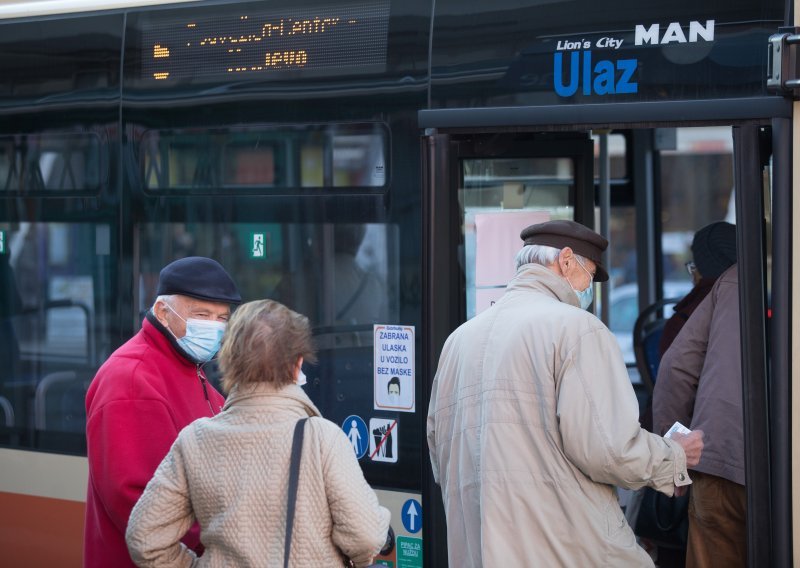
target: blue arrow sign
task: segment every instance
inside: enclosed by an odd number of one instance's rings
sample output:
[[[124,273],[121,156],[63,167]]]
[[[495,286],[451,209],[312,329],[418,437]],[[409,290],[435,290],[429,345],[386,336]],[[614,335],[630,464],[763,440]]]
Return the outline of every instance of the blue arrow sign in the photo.
[[[413,534],[420,531],[422,523],[422,508],[419,502],[414,499],[409,499],[402,505],[401,514],[402,522],[405,528],[408,532]]]

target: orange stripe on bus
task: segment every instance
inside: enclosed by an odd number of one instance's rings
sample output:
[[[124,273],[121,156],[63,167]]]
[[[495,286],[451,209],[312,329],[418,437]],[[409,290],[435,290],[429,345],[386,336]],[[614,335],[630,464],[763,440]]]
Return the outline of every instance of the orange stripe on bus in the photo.
[[[82,564],[82,547],[85,504],[80,502],[0,492],[0,548],[3,566],[32,568],[57,566],[61,568],[80,568]]]

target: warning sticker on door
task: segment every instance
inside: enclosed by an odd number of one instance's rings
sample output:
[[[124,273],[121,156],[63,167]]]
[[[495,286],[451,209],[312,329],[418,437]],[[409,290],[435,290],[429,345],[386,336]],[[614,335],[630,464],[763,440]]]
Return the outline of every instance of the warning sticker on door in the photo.
[[[369,452],[370,459],[374,461],[394,463],[398,462],[398,433],[397,420],[393,419],[371,418],[369,422],[370,439]]]
[[[422,539],[409,537],[397,536],[397,568],[421,568],[423,564],[422,560],[423,554]]]
[[[379,410],[388,410],[404,412],[415,412],[415,379],[414,375],[415,363],[415,331],[413,326],[374,325],[374,409]]]

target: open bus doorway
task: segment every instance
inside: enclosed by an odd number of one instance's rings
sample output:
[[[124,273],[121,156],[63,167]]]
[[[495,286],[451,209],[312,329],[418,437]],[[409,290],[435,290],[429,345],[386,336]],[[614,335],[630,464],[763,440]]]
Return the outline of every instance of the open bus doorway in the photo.
[[[684,265],[691,257],[691,238],[695,231],[712,222],[725,220],[731,208],[735,209],[739,258],[743,391],[742,416],[748,485],[748,542],[757,549],[765,541],[764,527],[753,520],[768,514],[769,464],[763,453],[769,436],[764,385],[769,382],[765,337],[770,294],[768,274],[772,252],[769,237],[773,194],[772,125],[732,124],[722,127],[689,125],[664,131],[634,126],[609,131],[618,138],[622,151],[610,160],[610,205],[604,206],[598,190],[597,167],[588,167],[589,187],[584,186],[586,170],[577,156],[590,131],[523,132],[468,133],[467,128],[428,130],[426,138],[427,213],[425,223],[430,223],[426,267],[431,298],[426,301],[430,380],[444,339],[459,324],[492,305],[491,294],[502,294],[505,282],[497,265],[519,248],[519,228],[512,221],[524,214],[527,224],[554,218],[572,218],[600,230],[604,213],[611,219],[605,230],[612,242],[608,264],[618,291],[627,285],[630,312],[634,319],[647,306],[666,295],[684,295],[692,285]],[[649,387],[638,378],[635,361],[626,361],[642,407],[649,396]],[[535,168],[528,165],[553,156],[562,166],[549,170],[543,160]],[[613,308],[605,322],[619,320],[623,315]],[[562,201],[551,201],[560,187]],[[632,330],[622,327],[620,335],[629,335]],[[431,531],[435,533],[438,519],[434,516]],[[488,272],[499,278],[489,283]],[[596,313],[602,312],[602,302],[597,302]]]

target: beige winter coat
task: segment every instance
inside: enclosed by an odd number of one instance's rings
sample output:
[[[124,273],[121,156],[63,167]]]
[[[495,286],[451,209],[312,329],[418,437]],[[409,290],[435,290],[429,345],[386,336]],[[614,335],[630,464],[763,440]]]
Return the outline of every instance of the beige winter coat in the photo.
[[[347,438],[337,425],[324,419],[300,387],[292,385],[277,392],[262,384],[255,391],[232,392],[221,415],[197,420],[183,430],[131,513],[126,538],[133,560],[141,567],[235,566],[239,568],[283,565],[288,479],[293,430],[298,418],[312,416],[306,423],[290,560],[293,567],[319,566],[334,567],[343,565],[340,550],[360,566],[370,563],[384,543],[391,513],[379,505],[375,492],[367,484]],[[178,541],[197,518],[206,552],[198,559]]]
[[[671,496],[675,485],[689,484],[684,453],[678,444],[642,430],[638,422],[638,405],[615,337],[595,316],[577,307],[577,297],[565,280],[541,265],[530,264],[522,266],[496,305],[459,327],[445,343],[432,389],[427,428],[434,477],[441,486],[446,510],[450,566],[460,567],[600,567],[652,566],[651,559],[637,544],[617,502],[613,485],[633,489],[648,485]]]

